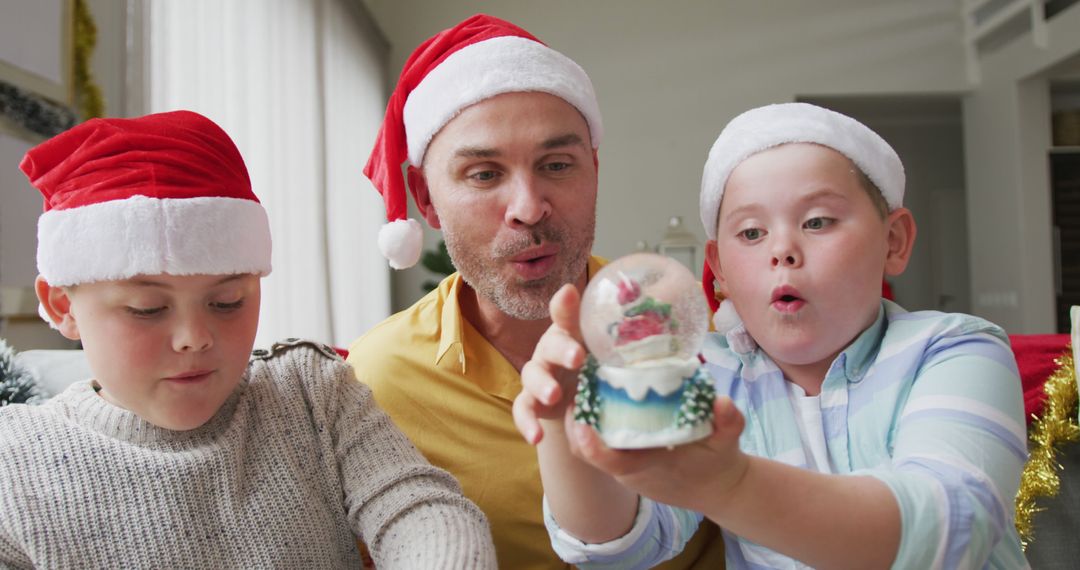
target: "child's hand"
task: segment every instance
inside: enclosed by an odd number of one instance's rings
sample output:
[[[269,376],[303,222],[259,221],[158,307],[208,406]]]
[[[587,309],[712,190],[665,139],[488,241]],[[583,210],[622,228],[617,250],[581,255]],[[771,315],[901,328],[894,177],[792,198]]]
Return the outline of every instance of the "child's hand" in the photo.
[[[578,370],[584,363],[586,352],[582,344],[579,322],[580,294],[572,284],[566,284],[554,295],[550,303],[552,324],[539,341],[532,357],[522,369],[521,376],[523,389],[514,402],[513,415],[516,426],[529,443],[535,445],[543,438],[542,420],[554,420],[554,422],[543,422],[550,426],[560,425],[575,394]]]
[[[567,437],[574,454],[589,464],[613,477],[627,488],[662,503],[702,512],[710,512],[713,506],[726,501],[747,471],[748,457],[738,449],[739,437],[745,425],[744,417],[727,396],[719,396],[714,403],[713,433],[703,440],[675,447],[638,450],[615,450],[608,448],[590,425],[575,423]]]

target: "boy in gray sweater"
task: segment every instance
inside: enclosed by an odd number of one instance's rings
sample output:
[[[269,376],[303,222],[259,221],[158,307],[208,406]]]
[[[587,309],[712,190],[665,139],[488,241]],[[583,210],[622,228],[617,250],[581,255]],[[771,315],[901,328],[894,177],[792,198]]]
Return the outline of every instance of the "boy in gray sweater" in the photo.
[[[496,566],[487,520],[448,474],[430,465],[377,407],[368,389],[355,381],[347,364],[328,346],[294,339],[252,352],[260,305],[260,277],[270,272],[270,239],[267,215],[253,193],[239,150],[216,124],[196,113],[181,111],[130,119],[94,119],[29,150],[21,167],[45,198],[45,212],[39,220],[37,291],[43,315],[68,338],[81,340],[94,375],[39,406],[12,405],[0,409],[0,568],[162,567],[169,568],[287,567],[292,568],[358,568],[361,563],[356,538],[368,545],[378,568],[483,568]]]

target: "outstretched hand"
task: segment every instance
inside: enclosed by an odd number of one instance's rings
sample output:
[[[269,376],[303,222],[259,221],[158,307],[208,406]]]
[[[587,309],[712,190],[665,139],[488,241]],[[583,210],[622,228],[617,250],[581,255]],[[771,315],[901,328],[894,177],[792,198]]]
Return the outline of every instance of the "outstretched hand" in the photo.
[[[705,439],[675,447],[632,450],[618,450],[607,447],[592,427],[577,422],[567,429],[570,448],[574,454],[595,468],[610,475],[625,487],[658,502],[702,512],[710,512],[716,501],[723,501],[738,484],[746,472],[749,458],[738,449],[739,437],[745,425],[744,417],[727,396],[719,396],[714,402],[713,433]]]
[[[747,470],[748,457],[739,450],[738,441],[746,421],[729,397],[720,396],[714,403],[713,433],[703,440],[669,449],[617,450],[607,447],[592,427],[573,421],[571,407],[576,392],[577,374],[586,357],[579,324],[580,294],[573,285],[566,285],[553,296],[550,305],[552,324],[537,343],[532,359],[522,368],[522,391],[514,401],[513,414],[515,424],[529,444],[537,445],[548,431],[565,429],[565,437],[570,453],[629,490],[663,503],[704,512],[708,511],[705,501],[723,500],[740,481]]]
[[[523,367],[521,374],[523,390],[514,400],[513,413],[515,424],[526,440],[534,445],[540,442],[545,434],[541,422],[551,424],[544,420],[562,421],[575,395],[578,371],[584,363],[586,352],[583,346],[579,322],[580,294],[572,284],[566,284],[554,295],[550,303],[552,324],[539,341],[530,360]]]

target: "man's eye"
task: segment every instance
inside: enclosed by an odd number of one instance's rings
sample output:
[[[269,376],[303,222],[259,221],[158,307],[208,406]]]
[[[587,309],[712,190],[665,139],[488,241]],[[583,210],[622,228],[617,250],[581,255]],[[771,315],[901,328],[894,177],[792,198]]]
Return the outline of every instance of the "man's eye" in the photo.
[[[152,317],[160,314],[167,308],[163,306],[159,307],[143,308],[127,306],[125,308],[127,312],[137,317]]]
[[[570,163],[560,162],[553,162],[545,165],[545,169],[555,172],[562,171],[570,167]]]
[[[497,173],[491,170],[482,171],[473,173],[469,175],[469,178],[475,181],[480,182],[488,182],[493,180],[497,177]]]
[[[753,241],[758,239],[762,236],[762,231],[757,228],[750,228],[741,231],[738,235],[744,239],[749,241]]]

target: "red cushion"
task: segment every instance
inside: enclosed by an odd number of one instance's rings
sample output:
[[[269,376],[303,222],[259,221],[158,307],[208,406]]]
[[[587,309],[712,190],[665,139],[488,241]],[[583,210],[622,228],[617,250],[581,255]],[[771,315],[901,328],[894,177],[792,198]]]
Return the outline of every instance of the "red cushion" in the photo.
[[[1009,337],[1018,366],[1024,392],[1025,414],[1029,423],[1033,414],[1041,413],[1045,398],[1043,391],[1043,383],[1058,367],[1053,361],[1061,356],[1069,349],[1070,334],[1042,334],[1040,335],[1010,335]]]

